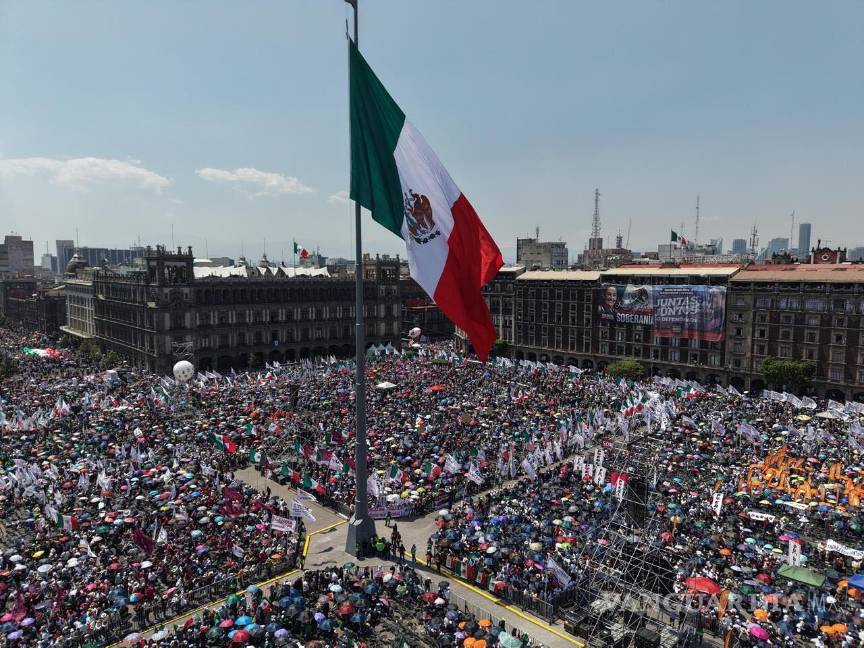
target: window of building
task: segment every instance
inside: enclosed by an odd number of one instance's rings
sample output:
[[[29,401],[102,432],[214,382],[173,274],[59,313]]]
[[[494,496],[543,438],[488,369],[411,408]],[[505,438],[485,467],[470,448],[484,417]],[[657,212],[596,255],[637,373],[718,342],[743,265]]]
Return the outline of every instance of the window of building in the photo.
[[[621,355],[622,356],[626,354],[626,350],[625,345],[621,344],[617,344],[619,345],[616,345],[616,351],[617,355]]]
[[[720,359],[721,357],[719,353],[708,353],[708,364],[711,366],[720,366]]]
[[[832,310],[837,311],[845,311],[846,307],[846,301],[847,300],[843,299],[836,298],[832,300]]]
[[[784,324],[792,324],[793,322],[793,316],[790,314],[781,314],[780,319],[781,323]]]
[[[756,335],[757,338],[763,339],[767,338],[767,329],[765,328],[757,328]]]
[[[732,360],[732,364],[733,368],[740,369],[742,365],[742,362],[740,358],[733,358]]]
[[[744,297],[742,296],[736,296],[734,300],[734,305],[737,306],[746,306],[746,301]]]
[[[790,329],[781,329],[780,332],[780,340],[791,340],[792,338],[792,330]]]
[[[804,348],[804,359],[809,360],[816,361],[816,349],[812,348]]]
[[[806,321],[807,326],[816,326],[816,327],[820,326],[821,320],[820,316],[808,315]]]
[[[625,341],[626,339],[626,330],[624,329],[620,329],[620,328],[615,330],[615,337],[616,341]]]
[[[843,381],[844,377],[844,371],[842,367],[830,367],[829,370],[829,379],[833,381],[837,381],[838,382]]]
[[[830,362],[841,363],[845,361],[845,350],[841,349],[831,349],[830,354]]]
[[[864,383],[864,367],[858,367],[857,372],[857,382],[860,383]]]
[[[689,339],[689,347],[692,349],[699,349],[700,347],[700,340],[696,338],[693,338]]]
[[[845,316],[835,316],[833,319],[833,326],[836,328],[845,328],[847,325],[847,321]]]
[[[765,296],[759,296],[756,300],[756,308],[771,308],[771,297]]]
[[[652,335],[652,344],[656,346],[658,346],[661,344],[661,340],[660,336],[656,335]]]
[[[670,339],[670,346],[675,347],[677,347],[676,348],[680,346],[680,338],[674,337]]]
[[[778,353],[779,357],[784,358],[792,358],[792,346],[789,344],[781,344],[778,349]]]
[[[674,362],[678,362],[680,358],[680,351],[676,348],[674,348],[669,350],[669,360]]]
[[[826,310],[826,300],[823,298],[809,298],[805,300],[805,310],[809,311],[822,312]]]
[[[660,349],[658,348],[652,348],[651,355],[652,359],[655,360],[659,360],[660,358]]]
[[[641,330],[634,330],[633,335],[633,341],[636,342],[641,343],[643,338],[643,335]]]
[[[846,337],[845,333],[834,332],[832,336],[832,343],[835,344],[842,345],[846,343]]]
[[[767,323],[768,319],[767,314],[765,313],[759,313],[756,315],[756,319],[757,323]]]
[[[734,342],[733,345],[733,352],[736,353],[743,353],[743,343],[741,342]]]
[[[732,322],[743,322],[745,321],[744,314],[739,312],[735,312],[737,313],[732,313],[731,318]]]
[[[800,299],[797,297],[781,297],[779,300],[779,308],[782,310],[798,310],[800,307]]]
[[[734,335],[737,337],[742,337],[743,335],[743,329],[740,327],[736,327],[734,330]]]
[[[766,353],[767,345],[764,343],[758,343],[754,345],[754,353],[760,355],[765,355]]]
[[[601,342],[599,346],[600,353],[603,354],[608,354],[609,352],[609,346],[608,342]]]

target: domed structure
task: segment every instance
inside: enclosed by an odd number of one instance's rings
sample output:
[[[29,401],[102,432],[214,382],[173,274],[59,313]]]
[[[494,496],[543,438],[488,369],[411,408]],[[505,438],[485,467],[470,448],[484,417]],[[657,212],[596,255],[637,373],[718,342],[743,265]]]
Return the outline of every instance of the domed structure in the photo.
[[[80,256],[77,251],[76,251],[70,259],[65,269],[65,275],[70,276],[75,276],[77,270],[88,267],[87,261]]]

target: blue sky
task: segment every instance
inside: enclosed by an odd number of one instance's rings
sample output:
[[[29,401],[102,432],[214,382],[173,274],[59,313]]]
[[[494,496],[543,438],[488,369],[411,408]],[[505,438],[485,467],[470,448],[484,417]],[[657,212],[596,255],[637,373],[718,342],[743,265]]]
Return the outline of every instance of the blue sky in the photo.
[[[541,227],[541,238],[567,240],[573,257],[588,237],[595,185],[600,188],[604,235],[609,239],[632,219],[631,247],[652,250],[683,222],[692,236],[695,196],[702,199],[701,239],[745,237],[755,221],[763,239],[789,235],[789,214],[814,223],[814,236],[845,245],[864,245],[864,74],[864,2],[775,0],[706,2],[638,0],[615,2],[471,0],[361,0],[361,50],[414,124],[422,131],[510,259],[515,255],[515,237]],[[351,207],[340,196],[348,181],[346,6],[339,0],[211,0],[87,1],[0,0],[0,233],[13,230],[33,238],[37,252],[79,229],[81,244],[125,246],[135,241],[162,242],[189,244],[203,257],[205,241],[210,254],[259,256],[265,245],[271,259],[287,254],[292,238],[332,256],[352,256]],[[368,251],[400,252],[400,241],[368,219],[363,236]]]

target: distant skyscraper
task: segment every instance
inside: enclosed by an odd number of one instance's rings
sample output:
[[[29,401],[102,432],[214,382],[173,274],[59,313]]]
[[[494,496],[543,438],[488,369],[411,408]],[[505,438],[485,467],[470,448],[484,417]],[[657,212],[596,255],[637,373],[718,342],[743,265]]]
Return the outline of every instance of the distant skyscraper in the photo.
[[[56,240],[57,273],[63,273],[74,253],[74,246],[75,242],[72,240]]]
[[[0,242],[0,274],[21,275],[33,275],[34,271],[34,259],[33,242],[30,240],[25,240],[19,235],[6,235],[2,244]]]
[[[799,227],[798,242],[798,253],[799,257],[806,257],[809,253],[811,249],[811,223],[800,223]]]
[[[747,251],[747,243],[746,239],[742,239],[738,238],[733,240],[732,247],[732,254],[745,254]]]
[[[864,247],[857,247],[849,249],[847,256],[847,261],[864,261]]]
[[[764,252],[764,257],[765,261],[770,261],[772,254],[783,252],[787,252],[789,249],[789,239],[778,237],[770,240]]]

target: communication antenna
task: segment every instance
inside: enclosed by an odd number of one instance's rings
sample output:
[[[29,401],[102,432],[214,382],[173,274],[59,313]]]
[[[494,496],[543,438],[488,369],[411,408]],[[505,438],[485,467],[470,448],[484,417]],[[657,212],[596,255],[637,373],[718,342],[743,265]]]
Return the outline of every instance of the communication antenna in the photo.
[[[789,252],[795,249],[793,244],[794,240],[793,238],[794,236],[795,214],[795,210],[793,210],[791,216],[790,236],[789,239]]]
[[[696,202],[695,225],[694,240],[694,244],[698,246],[699,240],[700,211],[700,197],[701,196],[697,195]]]
[[[755,223],[754,224],[751,231],[750,244],[750,248],[751,252],[755,257],[757,254],[757,250],[759,243],[759,237],[757,227]]]
[[[599,210],[599,199],[600,195],[599,188],[595,188],[595,205],[592,220],[592,232],[591,236],[596,239],[601,236],[601,224]]]

